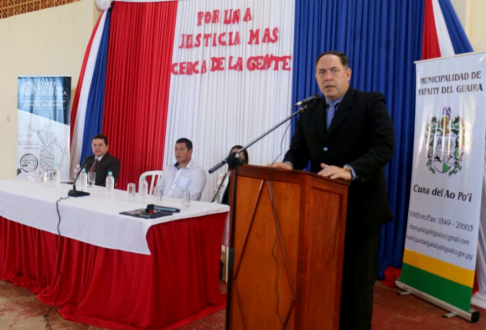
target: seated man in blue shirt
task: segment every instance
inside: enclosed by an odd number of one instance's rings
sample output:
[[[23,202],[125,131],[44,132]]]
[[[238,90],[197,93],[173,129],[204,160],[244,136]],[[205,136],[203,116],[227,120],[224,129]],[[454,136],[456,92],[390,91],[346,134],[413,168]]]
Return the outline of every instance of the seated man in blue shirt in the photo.
[[[175,157],[177,161],[175,164],[170,164],[164,168],[163,175],[158,181],[157,186],[162,187],[164,196],[178,198],[182,197],[182,191],[190,191],[190,200],[200,200],[203,191],[207,181],[207,176],[205,170],[198,164],[192,160],[193,144],[188,138],[181,138],[176,141],[175,150]]]

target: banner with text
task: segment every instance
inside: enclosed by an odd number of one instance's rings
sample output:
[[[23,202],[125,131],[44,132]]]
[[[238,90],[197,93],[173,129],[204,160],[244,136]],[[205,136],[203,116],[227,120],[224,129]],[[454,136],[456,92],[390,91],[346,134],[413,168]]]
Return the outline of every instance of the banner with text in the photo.
[[[17,173],[19,178],[27,177],[28,164],[32,161],[34,165],[36,179],[40,172],[53,169],[56,163],[61,170],[61,178],[69,178],[70,114],[71,82],[71,77],[55,76],[24,76],[18,78],[18,152]]]
[[[172,60],[164,161],[166,166],[175,162],[173,149],[177,138],[186,137],[194,142],[194,159],[205,168],[210,168],[223,159],[234,145],[245,145],[277,123],[288,117],[291,107],[292,77],[295,0],[200,0],[196,1],[180,1],[178,5]],[[251,164],[269,164],[288,148],[290,138],[283,135],[289,134],[288,125],[283,125],[251,148]],[[222,168],[210,177],[202,198],[208,200],[215,189],[218,174],[226,169]]]
[[[486,54],[482,53],[418,62],[416,66],[417,79],[414,157],[408,220],[402,271],[400,281],[465,311],[469,311],[475,270],[481,200],[485,143],[486,71]]]

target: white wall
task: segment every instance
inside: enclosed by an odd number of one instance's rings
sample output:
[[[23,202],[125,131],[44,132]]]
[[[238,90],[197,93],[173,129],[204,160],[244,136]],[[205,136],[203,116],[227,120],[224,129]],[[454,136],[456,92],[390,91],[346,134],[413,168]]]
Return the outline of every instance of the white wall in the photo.
[[[451,1],[458,16],[475,52],[482,52],[486,51],[486,0],[452,0]]]
[[[15,178],[17,166],[17,79],[19,75],[68,75],[72,77],[72,99],[75,92],[84,55],[93,28],[101,12],[97,9],[93,0],[83,0],[74,3],[15,16],[0,20],[0,179],[6,179]]]
[[[472,3],[469,7],[469,21],[467,24],[468,28],[466,32],[470,40],[475,51],[486,51],[486,18],[485,20],[486,12],[486,1],[482,0],[468,0]]]

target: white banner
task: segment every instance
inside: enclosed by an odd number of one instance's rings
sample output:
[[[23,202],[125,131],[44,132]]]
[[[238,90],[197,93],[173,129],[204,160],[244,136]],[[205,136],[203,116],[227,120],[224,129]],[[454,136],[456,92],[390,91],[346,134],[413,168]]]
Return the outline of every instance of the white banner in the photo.
[[[417,83],[414,156],[410,200],[404,258],[404,271],[400,280],[412,286],[425,284],[437,286],[428,293],[463,309],[468,309],[473,285],[478,239],[478,231],[482,193],[485,139],[486,79],[486,54],[482,53],[426,61],[417,63]],[[463,293],[454,293],[448,285],[456,287]],[[447,293],[441,293],[444,289]]]
[[[70,114],[71,77],[53,76],[25,76],[18,78],[18,152],[17,173],[19,178],[26,178],[29,162],[34,162],[34,174],[36,178],[40,176],[40,172],[50,170],[56,165],[61,169],[61,179],[69,178]]]
[[[189,138],[194,144],[193,159],[207,170],[227,156],[233,145],[245,145],[290,115],[291,108],[294,20],[295,0],[228,0],[179,1],[173,53],[173,58],[164,160],[164,166],[175,163],[174,152],[175,141],[182,137]],[[288,148],[290,131],[287,123],[248,150],[250,163],[260,165],[271,163],[279,154],[281,158]],[[222,169],[210,176],[201,200],[209,201],[220,173],[226,169]]]

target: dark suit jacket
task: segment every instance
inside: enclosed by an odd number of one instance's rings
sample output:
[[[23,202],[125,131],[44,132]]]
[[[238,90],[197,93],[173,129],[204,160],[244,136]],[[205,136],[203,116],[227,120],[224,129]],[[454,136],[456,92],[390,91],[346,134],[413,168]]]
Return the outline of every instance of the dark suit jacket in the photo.
[[[108,172],[111,170],[114,177],[116,183],[118,179],[120,171],[120,162],[118,159],[107,152],[103,157],[98,165],[96,169],[96,176],[95,185],[102,186],[106,186],[106,177],[108,176]],[[94,155],[87,157],[83,163],[83,166],[88,163],[92,164],[95,160],[95,156]],[[89,168],[86,170],[89,171]]]
[[[316,173],[321,170],[320,163],[338,166],[350,165],[355,171],[358,178],[352,181],[349,189],[347,215],[347,234],[367,235],[378,231],[382,224],[393,218],[387,197],[386,182],[383,167],[391,160],[394,149],[394,129],[387,111],[383,95],[376,93],[367,93],[356,90],[350,87],[336,111],[328,132],[326,128],[326,103],[323,97],[303,112],[297,122],[295,131],[289,150],[286,154],[284,160],[292,163],[295,169],[305,168],[310,160],[311,171]]]

